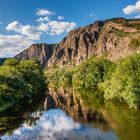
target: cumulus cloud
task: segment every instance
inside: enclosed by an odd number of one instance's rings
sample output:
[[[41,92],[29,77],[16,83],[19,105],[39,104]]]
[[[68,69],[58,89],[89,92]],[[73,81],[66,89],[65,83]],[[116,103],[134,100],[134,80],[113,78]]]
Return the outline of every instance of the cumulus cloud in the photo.
[[[59,21],[64,19],[64,17],[62,16],[56,16],[57,20],[51,20],[50,17],[55,15],[54,13],[46,9],[38,9],[36,13],[36,15],[38,15],[39,16],[37,20],[37,25],[24,25],[17,21],[14,21],[8,24],[5,28],[7,31],[11,32],[12,35],[4,35],[0,34],[0,57],[10,57],[15,55],[27,48],[33,43],[35,43],[35,41],[40,40],[42,34],[43,35],[59,35],[65,32],[69,32],[71,30],[76,27],[76,23],[74,22],[63,21]],[[1,25],[1,21],[0,23]],[[14,33],[15,31],[15,35]]]
[[[48,25],[50,28],[50,34],[53,35],[59,35],[65,32],[65,31],[68,32],[74,28],[76,27],[76,23],[74,22],[61,22],[57,21],[53,20],[55,21],[50,21],[48,24]]]
[[[38,27],[39,30],[42,31],[46,32],[46,34],[49,30],[49,28],[48,23],[41,23]]]
[[[76,23],[74,22],[63,22],[57,21],[53,20],[55,21],[50,21],[46,23],[41,23],[38,27],[39,30],[42,31],[43,31],[50,35],[59,35],[65,32],[69,32],[71,30],[76,27]]]
[[[17,21],[15,21],[9,24],[8,25],[6,28],[7,31],[14,31],[21,34],[21,35],[25,35],[26,36],[30,39],[35,40],[39,40],[42,33],[38,31],[38,29],[34,26],[26,25],[24,26]]]
[[[63,20],[64,18],[64,16],[58,16],[58,20]]]
[[[33,41],[28,39],[27,37],[20,35],[4,35],[0,34],[0,57],[13,57],[13,56],[27,48],[32,44],[33,44]]]
[[[41,17],[37,19],[37,22],[49,22],[49,20],[50,22],[49,17],[42,17],[44,18]]]
[[[41,16],[47,16],[54,15],[54,13],[46,9],[38,9],[36,13],[36,15]]]
[[[133,5],[129,5],[123,9],[124,14],[129,15],[133,14],[140,13],[140,0],[138,1]]]

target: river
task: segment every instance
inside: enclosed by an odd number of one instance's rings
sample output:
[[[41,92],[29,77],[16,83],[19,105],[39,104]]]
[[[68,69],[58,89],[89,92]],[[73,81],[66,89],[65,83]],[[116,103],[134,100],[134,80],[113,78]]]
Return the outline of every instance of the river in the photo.
[[[139,131],[140,129],[140,110],[135,110],[129,109],[125,103],[118,103],[118,101],[105,101],[102,96],[99,95],[102,93],[94,93],[93,91],[83,90],[79,91],[75,91],[72,89],[66,89],[61,88],[57,89],[49,89],[49,93],[47,93],[46,97],[39,98],[29,105],[25,104],[14,108],[8,111],[4,112],[4,114],[0,116],[0,126],[1,140],[140,140],[140,135]]]

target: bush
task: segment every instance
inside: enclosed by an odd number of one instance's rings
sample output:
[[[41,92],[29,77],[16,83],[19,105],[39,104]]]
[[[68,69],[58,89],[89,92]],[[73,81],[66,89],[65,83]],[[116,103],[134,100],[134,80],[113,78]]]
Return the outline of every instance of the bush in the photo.
[[[131,107],[139,107],[140,105],[140,69],[140,55],[138,54],[136,54],[132,56],[125,59],[118,63],[117,67],[110,80],[104,82],[104,89],[105,95],[103,96],[107,99],[115,99],[113,98],[121,99],[125,100],[129,105]]]
[[[112,64],[113,63],[108,60],[104,59],[97,59],[93,58],[88,60],[79,67],[78,72],[74,75],[73,79],[73,83],[74,87],[79,87],[79,88],[83,87],[93,89],[97,89],[98,87],[98,83],[102,82],[106,79],[107,75],[107,72],[109,68]]]
[[[72,83],[72,78],[73,74],[72,70],[60,69],[47,69],[45,70],[45,74],[47,81],[48,85],[52,87],[56,87],[63,86],[71,85]]]
[[[29,98],[33,96],[33,95],[37,93],[44,92],[45,90],[45,81],[43,73],[38,62],[34,60],[19,61],[15,59],[10,59],[5,61],[3,66],[0,67],[0,111],[1,111],[11,106],[12,106],[20,101],[24,98],[26,97]]]

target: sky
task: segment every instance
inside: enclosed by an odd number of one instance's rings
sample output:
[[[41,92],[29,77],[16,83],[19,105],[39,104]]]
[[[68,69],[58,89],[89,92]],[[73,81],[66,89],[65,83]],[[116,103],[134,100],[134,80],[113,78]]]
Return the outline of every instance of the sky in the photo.
[[[30,47],[31,44],[36,43],[45,43],[49,44],[56,43],[60,42],[63,38],[68,35],[68,32],[76,28],[87,25],[93,23],[98,20],[102,20],[116,17],[133,18],[140,18],[140,0],[0,0],[0,58],[5,57],[11,57]]]

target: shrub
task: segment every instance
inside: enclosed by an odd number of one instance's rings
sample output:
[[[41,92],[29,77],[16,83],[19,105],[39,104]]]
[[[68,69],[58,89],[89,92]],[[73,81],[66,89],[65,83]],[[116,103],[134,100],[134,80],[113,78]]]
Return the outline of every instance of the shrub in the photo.
[[[83,87],[93,89],[93,88],[95,89],[99,87],[97,87],[98,83],[103,82],[107,76],[107,72],[109,68],[112,64],[109,60],[103,59],[95,59],[93,58],[88,60],[79,67],[78,72],[74,75],[73,80],[73,84],[75,87],[79,87],[79,88]]]
[[[136,48],[140,46],[139,40],[137,39],[131,39],[129,43],[129,47],[131,47]]]
[[[0,112],[5,109],[18,103],[24,98],[29,98],[33,96],[33,95],[37,93],[44,92],[45,90],[45,80],[43,75],[43,71],[42,71],[38,62],[34,60],[19,61],[15,59],[10,59],[5,61],[3,66],[0,67]]]
[[[57,69],[58,68],[54,69],[47,69],[45,70],[45,74],[47,81],[48,85],[52,87],[56,87],[61,86],[71,85],[72,83],[72,78],[73,74],[72,70],[61,69]]]
[[[136,107],[140,106],[140,70],[140,55],[138,54],[136,54],[132,56],[125,59],[118,63],[117,67],[115,71],[112,75],[111,80],[105,81],[103,85],[104,85],[104,89],[105,95],[103,96],[107,99],[115,99],[113,98],[121,99],[125,100],[129,105],[131,107]]]

